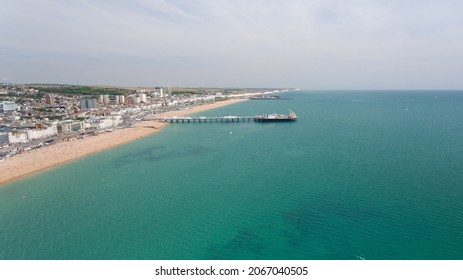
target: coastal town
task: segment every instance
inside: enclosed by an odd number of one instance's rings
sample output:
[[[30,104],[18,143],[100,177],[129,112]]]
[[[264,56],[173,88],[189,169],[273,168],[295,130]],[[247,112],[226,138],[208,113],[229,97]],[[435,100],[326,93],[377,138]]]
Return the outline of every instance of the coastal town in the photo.
[[[4,161],[13,156],[24,152],[67,141],[72,141],[103,134],[126,128],[134,127],[136,124],[154,117],[158,117],[167,112],[176,112],[188,110],[189,108],[231,99],[242,98],[247,98],[261,94],[272,94],[280,90],[256,89],[172,89],[166,87],[138,88],[115,88],[61,85],[17,85],[3,84],[0,88],[0,161]]]

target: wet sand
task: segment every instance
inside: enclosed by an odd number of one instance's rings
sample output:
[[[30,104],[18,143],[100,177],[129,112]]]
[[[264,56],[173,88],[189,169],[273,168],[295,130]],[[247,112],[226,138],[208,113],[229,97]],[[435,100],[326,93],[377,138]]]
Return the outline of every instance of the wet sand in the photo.
[[[65,142],[61,142],[53,145],[32,150],[14,156],[0,163],[0,185],[8,182],[37,172],[57,165],[84,157],[91,154],[121,145],[160,131],[167,123],[151,121],[141,121],[131,128],[120,129],[100,134],[96,136],[87,136],[83,139],[77,139]],[[156,117],[181,116],[185,116],[243,101],[243,99],[230,99],[232,100],[221,101],[210,104],[202,105],[185,110],[177,111],[171,111],[156,115]]]

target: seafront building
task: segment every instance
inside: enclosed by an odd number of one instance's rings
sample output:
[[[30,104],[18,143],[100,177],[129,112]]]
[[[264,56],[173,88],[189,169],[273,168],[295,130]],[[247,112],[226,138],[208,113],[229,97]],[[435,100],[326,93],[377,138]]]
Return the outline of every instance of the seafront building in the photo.
[[[43,138],[52,136],[57,134],[58,130],[57,129],[57,124],[55,123],[49,127],[42,129],[32,129],[26,130],[27,135],[29,140],[33,140]]]
[[[81,121],[76,121],[68,120],[60,123],[57,126],[59,132],[66,133],[78,131],[84,128],[84,123]]]
[[[9,143],[22,143],[39,139],[54,136],[58,133],[57,123],[55,122],[48,126],[36,126],[36,128],[32,129],[14,130],[8,133],[8,139]]]
[[[29,141],[27,133],[23,131],[14,131],[8,133],[8,141],[13,144],[16,143],[23,143]]]

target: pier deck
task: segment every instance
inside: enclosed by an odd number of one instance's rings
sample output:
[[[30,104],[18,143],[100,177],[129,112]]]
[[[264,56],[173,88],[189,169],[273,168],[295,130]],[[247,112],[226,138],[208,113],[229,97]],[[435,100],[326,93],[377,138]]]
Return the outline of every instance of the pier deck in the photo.
[[[294,121],[297,119],[296,115],[293,113],[289,115],[283,115],[275,114],[267,115],[245,116],[233,116],[211,117],[203,117],[205,116],[195,117],[184,116],[176,117],[178,116],[159,118],[153,118],[150,120],[172,123],[191,123],[222,122],[228,123],[239,122],[285,122]]]
[[[154,118],[151,120],[157,121],[173,123],[194,123],[199,122],[197,123],[214,122],[249,122],[254,121],[254,116],[236,116],[214,117],[177,117],[172,117],[158,118]]]

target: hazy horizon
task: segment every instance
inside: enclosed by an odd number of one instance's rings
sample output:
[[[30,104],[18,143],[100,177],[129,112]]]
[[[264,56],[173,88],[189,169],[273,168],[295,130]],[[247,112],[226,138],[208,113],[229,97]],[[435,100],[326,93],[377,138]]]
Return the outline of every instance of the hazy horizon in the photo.
[[[317,90],[358,89],[416,89],[420,90],[445,89],[455,90],[463,89],[463,81],[459,76],[463,58],[463,2],[454,0],[432,1],[333,0],[253,1],[202,0],[196,1],[169,0],[157,1],[140,0],[124,1],[109,1],[3,0],[0,12],[0,83],[45,83],[139,87],[163,86],[186,87],[296,88]]]
[[[128,89],[133,88],[146,89],[158,87],[167,87],[172,89],[176,88],[195,89],[259,89],[278,90],[301,91],[322,92],[324,91],[328,92],[332,91],[334,92],[339,91],[354,92],[389,91],[420,91],[424,92],[429,91],[463,91],[463,88],[448,89],[438,88],[427,88],[429,89],[411,88],[406,89],[396,88],[383,89],[377,88],[364,88],[360,89],[350,88],[309,88],[287,87],[251,87],[229,86],[183,86],[169,85],[167,86],[162,84],[150,85],[115,85],[105,84],[107,85],[99,84],[79,84],[44,82],[38,82],[18,83],[14,82],[12,83],[5,83],[3,84],[16,85],[39,85],[62,86],[70,86],[91,87],[114,88],[126,88]]]

